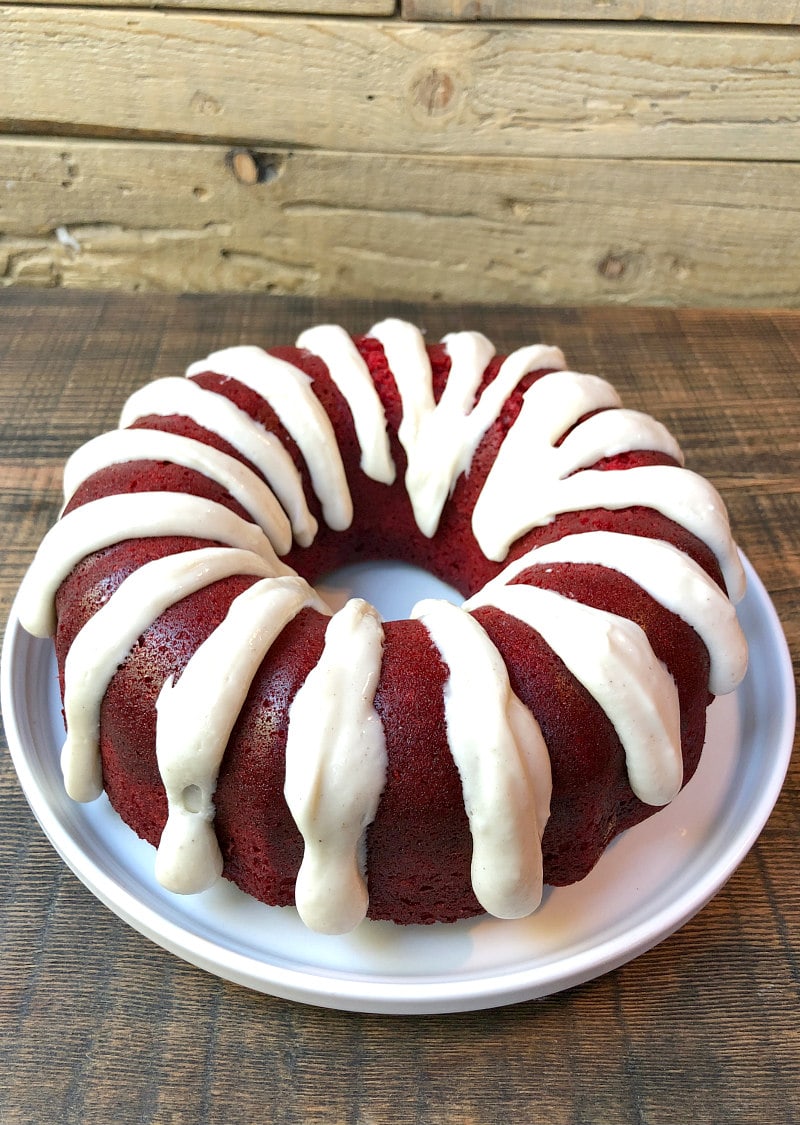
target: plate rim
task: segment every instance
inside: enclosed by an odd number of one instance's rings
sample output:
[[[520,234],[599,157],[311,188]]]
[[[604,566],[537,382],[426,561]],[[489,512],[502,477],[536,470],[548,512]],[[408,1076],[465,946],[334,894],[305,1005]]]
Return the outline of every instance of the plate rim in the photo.
[[[200,969],[262,993],[302,1003],[344,1010],[390,1014],[426,1014],[481,1010],[545,996],[582,984],[633,960],[681,928],[717,894],[745,858],[762,831],[781,792],[791,757],[796,719],[793,666],[780,620],[767,590],[749,560],[740,552],[748,579],[746,599],[772,645],[780,676],[777,687],[782,703],[778,735],[765,776],[767,782],[750,807],[745,831],[738,834],[695,887],[678,895],[677,905],[671,900],[623,934],[615,934],[536,969],[529,964],[508,971],[462,972],[451,980],[381,980],[378,992],[375,981],[333,968],[299,968],[256,959],[179,925],[136,897],[82,850],[40,789],[28,758],[17,708],[15,673],[19,653],[34,646],[53,643],[28,636],[20,625],[15,600],[7,620],[0,671],[0,700],[11,757],[24,795],[45,836],[70,869],[106,907],[149,940]]]

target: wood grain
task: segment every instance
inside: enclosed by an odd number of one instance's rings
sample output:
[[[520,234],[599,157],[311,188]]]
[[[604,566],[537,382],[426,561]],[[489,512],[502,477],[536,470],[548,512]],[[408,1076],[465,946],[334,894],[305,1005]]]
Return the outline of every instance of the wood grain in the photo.
[[[800,39],[790,30],[732,25],[722,37],[709,27],[689,25],[544,23],[540,24],[429,24],[388,21],[6,5],[0,11],[0,39],[5,77],[0,89],[0,132],[183,139],[321,148],[340,151],[512,156],[679,158],[734,160],[796,160],[800,157]]]
[[[227,148],[215,145],[6,139],[0,142],[0,284],[197,292],[256,291],[290,294],[540,303],[650,303],[703,306],[796,306],[800,300],[800,210],[796,203],[796,167],[788,163],[446,157]]]
[[[448,1125],[613,1122],[617,1125],[703,1125],[800,1121],[800,1032],[797,1021],[800,951],[800,764],[796,753],[783,794],[759,841],[734,876],[703,912],[662,945],[612,974],[558,996],[495,1011],[405,1019],[325,1011],[268,998],[210,977],[160,950],[115,918],[77,882],[52,851],[24,801],[7,755],[1,756],[0,910],[0,1119],[6,1125],[114,1123],[118,1125],[251,1125],[255,1121],[315,1125]],[[482,329],[505,349],[539,338],[561,343],[573,365],[611,377],[629,404],[652,411],[677,432],[692,467],[711,476],[727,500],[738,539],[773,596],[794,654],[800,654],[800,417],[796,382],[800,356],[800,312],[514,307],[408,304],[393,307],[438,335],[456,326]],[[333,319],[360,331],[389,310],[378,302],[306,298],[145,296],[15,288],[0,293],[0,612],[3,620],[32,551],[57,511],[61,461],[80,441],[113,424],[124,395],[147,379],[182,371],[187,361],[240,338],[284,344],[310,323]]]
[[[395,0],[162,0],[158,7],[165,9],[206,9],[298,15],[338,15],[352,17],[390,16],[394,14],[397,6]],[[125,8],[152,7],[152,0],[85,0],[84,7]],[[63,6],[63,0],[14,0],[23,4]]]
[[[761,0],[756,4],[743,0],[401,0],[401,11],[404,18],[417,20],[456,21],[540,20],[547,19],[570,20],[646,20],[709,23],[733,23],[794,25],[800,22],[800,11],[795,0]]]

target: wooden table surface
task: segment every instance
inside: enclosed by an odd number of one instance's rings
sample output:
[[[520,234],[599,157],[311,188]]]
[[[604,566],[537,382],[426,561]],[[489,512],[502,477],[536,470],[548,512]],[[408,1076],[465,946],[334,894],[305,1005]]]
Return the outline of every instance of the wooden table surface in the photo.
[[[56,855],[33,819],[6,751],[0,757],[2,883],[0,890],[0,1122],[13,1123],[300,1123],[471,1125],[478,1122],[613,1123],[800,1122],[800,892],[800,762],[794,757],[782,795],[758,842],[719,895],[676,934],[628,965],[569,991],[504,1008],[463,1014],[397,1017],[343,1012],[274,999],[206,974],[150,943],[101,905]],[[540,339],[561,344],[572,366],[607,376],[627,401],[658,416],[679,436],[690,466],[711,477],[729,505],[736,536],[775,601],[793,653],[800,654],[800,313],[405,306],[398,309],[436,335],[457,327],[482,328],[503,350]],[[331,318],[361,332],[387,310],[375,304],[261,297],[172,297],[7,290],[0,297],[0,608],[4,625],[14,593],[38,542],[58,512],[61,462],[85,438],[113,426],[126,393],[153,377],[182,373],[186,364],[216,346],[247,340],[268,345],[291,342],[302,327]]]

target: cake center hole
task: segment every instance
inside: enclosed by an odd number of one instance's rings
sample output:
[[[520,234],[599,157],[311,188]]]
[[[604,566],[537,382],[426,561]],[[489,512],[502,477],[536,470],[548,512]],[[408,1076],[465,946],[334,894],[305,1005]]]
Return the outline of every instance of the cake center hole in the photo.
[[[419,567],[404,562],[392,561],[377,561],[348,565],[331,572],[320,581],[316,588],[318,593],[335,612],[351,597],[361,597],[373,605],[385,620],[395,620],[407,618],[416,602],[426,598],[436,598],[445,600],[460,606],[464,598],[456,589]]]

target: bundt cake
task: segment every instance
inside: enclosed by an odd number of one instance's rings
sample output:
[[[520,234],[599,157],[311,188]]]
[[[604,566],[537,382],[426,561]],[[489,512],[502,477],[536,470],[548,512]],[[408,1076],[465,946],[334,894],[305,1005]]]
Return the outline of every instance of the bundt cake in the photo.
[[[366,916],[402,923],[448,922],[486,911],[508,919],[536,909],[544,884],[564,885],[584,878],[612,839],[671,800],[698,766],[710,699],[735,688],[746,668],[746,647],[732,604],[743,595],[744,577],[723,504],[712,485],[683,467],[679,447],[661,423],[623,407],[609,383],[569,370],[559,349],[536,344],[500,358],[486,336],[465,330],[428,345],[417,327],[389,318],[357,338],[332,325],[313,327],[287,348],[231,347],[136,391],[124,406],[119,429],[87,442],[65,466],[65,509],[38,551],[17,599],[21,623],[36,636],[54,635],[67,732],[62,761],[66,790],[77,801],[91,801],[104,790],[124,822],[155,846],[156,878],[175,893],[201,892],[222,874],[265,904],[295,905],[307,926],[326,933],[348,932]],[[312,584],[344,564],[371,559],[407,560],[460,590],[464,604],[423,600],[407,620],[383,621],[370,603],[355,597],[333,614]]]

